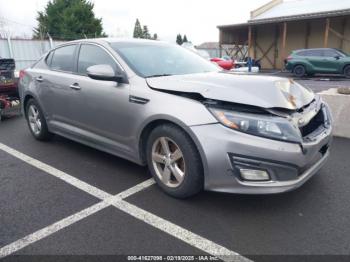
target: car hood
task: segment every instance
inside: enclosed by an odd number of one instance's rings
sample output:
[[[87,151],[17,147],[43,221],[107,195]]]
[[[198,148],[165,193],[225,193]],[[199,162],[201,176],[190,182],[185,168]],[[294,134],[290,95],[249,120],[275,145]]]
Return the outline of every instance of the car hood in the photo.
[[[147,78],[147,83],[151,88],[160,90],[187,93],[197,93],[205,98],[248,105],[256,106],[264,108],[281,108],[293,110],[300,108],[308,104],[315,98],[315,94],[310,90],[304,87],[290,79],[270,76],[248,75],[244,75],[216,72],[206,73],[181,75]]]

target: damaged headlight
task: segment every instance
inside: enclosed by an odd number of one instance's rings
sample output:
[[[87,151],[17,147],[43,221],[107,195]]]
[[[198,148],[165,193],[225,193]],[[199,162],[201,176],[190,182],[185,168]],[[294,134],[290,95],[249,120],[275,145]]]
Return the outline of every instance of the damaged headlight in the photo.
[[[295,127],[286,118],[265,115],[246,113],[225,110],[220,108],[208,107],[208,108],[218,120],[224,125],[235,130],[254,135],[278,140],[293,142],[301,142],[301,137],[299,129]]]

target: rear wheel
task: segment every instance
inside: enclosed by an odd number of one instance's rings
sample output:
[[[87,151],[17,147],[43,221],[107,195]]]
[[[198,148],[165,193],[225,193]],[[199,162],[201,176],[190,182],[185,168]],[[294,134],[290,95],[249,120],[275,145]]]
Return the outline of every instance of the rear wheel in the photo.
[[[350,78],[350,65],[349,65],[345,67],[344,70],[344,75],[346,78]]]
[[[293,68],[293,72],[294,76],[298,77],[302,77],[306,74],[306,70],[304,66],[302,65],[297,65]]]
[[[153,130],[150,135],[147,144],[146,154],[149,169],[157,183],[166,193],[174,197],[181,198],[189,197],[198,193],[203,189],[203,170],[201,160],[199,154],[195,145],[189,136],[181,129],[173,125],[167,124],[158,127]]]
[[[46,121],[42,111],[39,105],[34,99],[31,99],[27,102],[26,107],[26,117],[29,128],[32,134],[37,140],[41,140],[43,141],[48,140],[52,138],[53,134],[48,131],[48,129]]]

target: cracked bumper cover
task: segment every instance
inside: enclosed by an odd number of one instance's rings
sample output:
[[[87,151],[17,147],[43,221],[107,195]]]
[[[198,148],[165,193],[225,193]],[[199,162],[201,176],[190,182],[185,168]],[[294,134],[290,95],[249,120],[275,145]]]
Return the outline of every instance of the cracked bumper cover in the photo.
[[[268,139],[239,132],[227,128],[220,124],[203,125],[190,127],[201,145],[205,177],[205,189],[212,191],[236,193],[249,194],[268,194],[286,192],[297,188],[303,184],[319,170],[328,158],[332,137],[331,135],[332,131],[330,127],[322,132],[314,141],[302,144],[290,143]],[[249,168],[267,170],[272,180],[261,182],[244,181],[240,175],[239,168]]]

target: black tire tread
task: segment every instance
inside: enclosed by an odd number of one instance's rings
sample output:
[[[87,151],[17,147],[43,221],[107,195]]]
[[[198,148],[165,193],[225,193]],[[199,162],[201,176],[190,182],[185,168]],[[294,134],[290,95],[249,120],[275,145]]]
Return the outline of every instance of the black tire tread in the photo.
[[[203,188],[204,179],[203,174],[202,160],[195,144],[187,133],[182,129],[172,124],[163,124],[153,129],[148,138],[146,150],[147,160],[148,166],[151,173],[159,186],[168,194],[174,197],[179,198],[187,198],[192,196],[200,192]],[[152,146],[154,141],[161,136],[166,136],[174,140],[181,149],[184,155],[185,159],[185,163],[191,162],[191,165],[186,164],[186,173],[185,178],[181,185],[175,188],[170,188],[163,184],[159,179],[155,173],[153,169],[151,157]]]
[[[306,75],[305,74],[307,74],[305,66],[303,65],[297,64],[299,65],[297,65],[293,68],[293,72],[294,76],[298,77],[302,77]],[[298,67],[303,67],[304,69],[304,73],[303,75],[299,75],[295,73],[295,69]]]
[[[26,107],[25,109],[26,115],[25,115],[30,132],[31,132],[35,139],[39,140],[40,141],[48,141],[52,139],[53,135],[53,134],[49,132],[45,117],[44,116],[43,112],[40,106],[35,99],[32,98],[28,100],[27,104],[26,102]],[[35,135],[32,131],[29,124],[28,115],[28,110],[30,105],[31,105],[33,104],[38,108],[40,120],[41,120],[41,131],[39,135]]]

